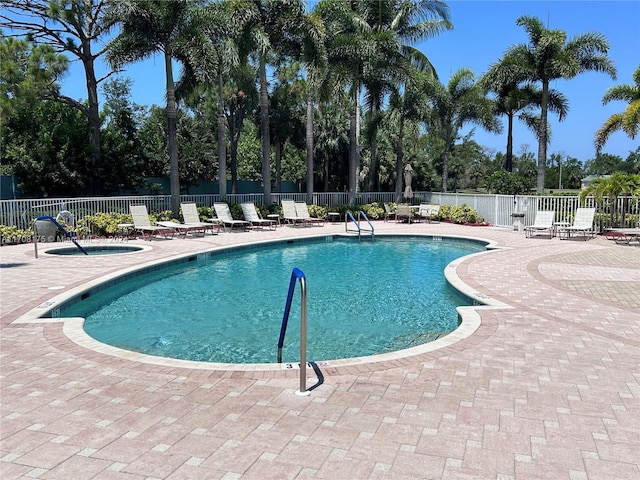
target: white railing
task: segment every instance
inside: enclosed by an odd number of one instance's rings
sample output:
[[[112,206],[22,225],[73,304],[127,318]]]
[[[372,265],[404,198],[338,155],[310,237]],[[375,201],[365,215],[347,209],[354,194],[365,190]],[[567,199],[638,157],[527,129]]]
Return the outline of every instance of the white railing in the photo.
[[[529,225],[533,223],[537,210],[555,210],[557,221],[571,221],[576,208],[581,205],[577,196],[522,196],[479,194],[465,194],[430,192],[414,192],[413,203],[425,203],[460,206],[464,204],[478,211],[479,215],[489,224],[502,227],[511,227],[513,223],[512,213],[525,213],[524,224]],[[73,213],[76,219],[100,212],[110,212],[129,213],[129,204],[145,204],[152,213],[171,209],[170,195],[147,195],[107,197],[26,199],[0,200],[0,225],[16,226],[21,229],[30,228],[36,216],[49,215],[55,217],[60,211],[67,210]],[[348,192],[330,192],[313,194],[313,204],[331,207],[348,204]],[[365,205],[375,201],[392,203],[396,200],[395,192],[361,192],[356,195],[356,205]],[[640,213],[640,198],[626,198],[627,227],[634,227]],[[194,202],[199,206],[210,206],[221,198],[216,194],[204,195],[181,195],[181,202]],[[226,200],[230,203],[253,202],[258,205],[263,205],[263,195],[259,193],[227,195]],[[278,205],[281,199],[292,199],[298,201],[306,201],[306,193],[272,193],[272,201]],[[586,199],[585,206],[597,207],[592,197]],[[620,212],[625,204],[625,199],[619,197],[617,209]]]

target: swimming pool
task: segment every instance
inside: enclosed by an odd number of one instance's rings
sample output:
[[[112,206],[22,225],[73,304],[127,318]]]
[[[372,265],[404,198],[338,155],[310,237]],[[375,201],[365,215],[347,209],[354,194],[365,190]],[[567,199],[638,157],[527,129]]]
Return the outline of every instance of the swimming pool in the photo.
[[[313,361],[365,356],[399,350],[427,342],[458,327],[458,315],[454,307],[470,303],[448,285],[442,272],[452,260],[467,254],[485,250],[486,244],[475,241],[449,240],[438,237],[379,237],[374,243],[332,236],[268,245],[236,248],[230,251],[198,255],[184,262],[132,276],[126,280],[84,295],[82,300],[61,309],[62,317],[85,317],[85,331],[99,341],[125,349],[163,357],[222,363],[275,363],[276,347],[291,271],[296,266],[307,275],[308,302],[308,358]],[[299,296],[294,301],[283,354],[285,362],[296,360],[299,352]]]

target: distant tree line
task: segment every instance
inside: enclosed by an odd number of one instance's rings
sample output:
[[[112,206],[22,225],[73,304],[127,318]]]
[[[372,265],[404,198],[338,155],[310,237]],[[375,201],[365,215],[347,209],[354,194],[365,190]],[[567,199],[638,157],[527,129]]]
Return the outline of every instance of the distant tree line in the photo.
[[[16,174],[24,192],[33,195],[104,195],[139,191],[148,176],[170,177],[173,210],[178,210],[180,190],[201,178],[218,181],[221,195],[226,195],[227,178],[236,192],[238,178],[262,181],[266,202],[284,179],[306,184],[308,197],[315,191],[348,191],[352,200],[359,189],[392,191],[401,197],[403,167],[410,162],[414,170],[414,189],[441,191],[484,188],[501,193],[540,191],[546,188],[577,188],[583,175],[619,172],[638,173],[640,148],[624,159],[601,152],[612,131],[621,130],[634,139],[639,117],[626,113],[610,118],[596,136],[593,159],[575,159],[563,153],[547,154],[550,136],[548,111],[564,120],[570,108],[564,95],[548,87],[552,79],[569,79],[590,69],[616,77],[606,37],[593,32],[567,40],[565,32],[546,28],[539,19],[524,16],[515,20],[529,35],[529,44],[514,45],[480,77],[463,67],[443,83],[427,56],[412,45],[453,28],[446,3],[439,0],[322,0],[308,13],[303,0],[177,0],[169,2],[146,0],[95,0],[78,3],[60,0],[1,0],[0,27],[11,34],[0,40],[0,115],[2,172]],[[158,54],[165,60],[166,106],[141,106],[131,102],[131,80],[120,76],[126,66]],[[507,118],[506,152],[493,152],[474,142],[472,132],[462,137],[463,128],[470,125],[502,133],[501,116]],[[85,101],[59,93],[70,58],[83,64],[87,88]],[[537,156],[525,146],[514,154],[513,121],[523,121],[537,134]],[[634,108],[640,96],[640,70],[633,86],[623,85],[606,93],[602,101],[625,100]],[[112,70],[97,79],[95,62],[105,60]],[[181,67],[177,80],[172,67],[176,61]],[[105,101],[99,105],[99,88]]]

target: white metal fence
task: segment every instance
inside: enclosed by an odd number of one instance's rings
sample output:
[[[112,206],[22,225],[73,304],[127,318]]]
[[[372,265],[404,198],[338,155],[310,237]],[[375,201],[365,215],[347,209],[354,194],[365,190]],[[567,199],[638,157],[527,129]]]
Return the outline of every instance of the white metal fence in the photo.
[[[476,210],[485,221],[496,226],[509,227],[513,225],[512,213],[524,213],[524,225],[533,224],[536,210],[555,210],[557,221],[571,221],[576,208],[581,205],[577,196],[522,196],[477,194],[465,194],[430,192],[414,192],[413,203],[427,202],[435,204],[460,206],[464,204]],[[36,216],[47,215],[56,216],[60,211],[67,210],[73,213],[76,219],[99,212],[110,212],[129,213],[129,204],[145,204],[151,212],[167,211],[171,208],[170,195],[147,195],[142,196],[92,197],[84,198],[30,199],[0,200],[0,224],[12,226],[22,229],[30,228]],[[640,212],[640,198],[619,198],[617,211],[626,210],[626,226],[636,226]],[[348,204],[348,192],[331,192],[329,193],[313,193],[313,204],[331,206]],[[396,197],[394,192],[361,192],[356,195],[356,204],[363,205],[374,202],[394,202]],[[199,206],[210,206],[220,199],[219,195],[209,194],[205,195],[181,195],[181,202],[194,202]],[[264,204],[262,194],[226,195],[229,203],[253,202],[258,205]],[[299,201],[306,201],[306,193],[272,193],[273,203],[280,203],[280,199],[293,199]],[[584,206],[597,206],[592,198],[587,198]],[[595,223],[601,228],[606,220],[604,216],[599,216],[600,220]]]

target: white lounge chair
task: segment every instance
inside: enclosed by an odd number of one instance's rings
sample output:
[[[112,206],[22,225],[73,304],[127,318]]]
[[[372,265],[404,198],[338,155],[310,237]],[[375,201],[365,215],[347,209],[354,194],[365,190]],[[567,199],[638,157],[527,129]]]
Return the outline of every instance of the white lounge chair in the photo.
[[[281,202],[283,210],[283,220],[288,224],[293,226],[298,225],[304,225],[308,224],[308,221],[298,216],[295,205],[295,200],[283,199]]]
[[[534,223],[524,228],[525,232],[525,236],[529,238],[537,234],[548,231],[550,240],[554,235],[554,229],[555,211],[538,210],[535,216]]]
[[[243,220],[237,220],[232,217],[228,204],[223,202],[217,202],[213,204],[218,219],[225,227],[229,226],[229,230],[232,231],[234,227],[239,227],[243,229],[247,229],[251,225],[250,222]]]
[[[628,228],[611,228],[607,229],[604,235],[606,239],[613,240],[619,244],[625,244],[629,245],[632,242],[637,242],[640,246],[640,227],[630,227]]]
[[[153,236],[161,235],[165,238],[172,238],[176,230],[173,226],[168,226],[152,225],[148,213],[147,207],[144,205],[130,205],[129,207],[133,222],[133,230],[142,234],[144,240],[146,232],[148,240],[151,240]]]
[[[593,228],[593,224],[596,208],[577,208],[575,214],[574,221],[571,226],[563,227],[559,228],[559,234],[561,239],[569,239],[572,233],[583,233],[583,239],[586,241],[587,235],[592,236],[594,232]]]
[[[432,222],[434,218],[438,216],[440,207],[440,205],[434,204],[421,203],[415,216],[419,219],[425,219],[428,223]]]
[[[321,224],[323,227],[325,223],[325,219],[311,216],[308,210],[308,205],[304,202],[294,202],[295,209],[297,217],[308,223],[313,224]]]
[[[257,211],[254,202],[245,202],[241,204],[243,215],[246,221],[250,222],[251,226],[262,227],[266,226],[275,230],[276,226],[276,220],[265,219],[261,218]]]
[[[181,203],[182,216],[185,223],[190,225],[202,227],[203,231],[210,230],[212,234],[217,234],[222,225],[219,221],[213,222],[204,222],[200,220],[200,217],[195,203]]]

